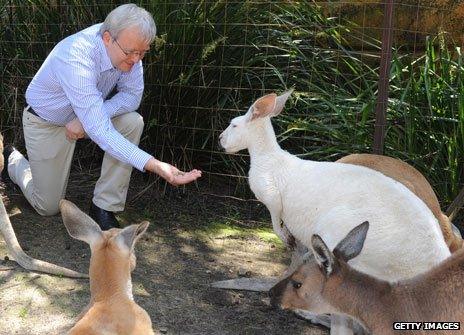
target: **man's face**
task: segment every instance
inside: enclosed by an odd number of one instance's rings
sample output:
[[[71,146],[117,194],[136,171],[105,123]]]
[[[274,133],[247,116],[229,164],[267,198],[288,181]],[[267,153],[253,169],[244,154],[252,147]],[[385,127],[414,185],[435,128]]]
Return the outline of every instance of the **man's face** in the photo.
[[[138,27],[130,27],[121,31],[118,37],[113,38],[107,30],[103,35],[103,41],[113,66],[123,72],[128,72],[132,69],[133,65],[139,61],[149,50],[150,45],[141,38]]]

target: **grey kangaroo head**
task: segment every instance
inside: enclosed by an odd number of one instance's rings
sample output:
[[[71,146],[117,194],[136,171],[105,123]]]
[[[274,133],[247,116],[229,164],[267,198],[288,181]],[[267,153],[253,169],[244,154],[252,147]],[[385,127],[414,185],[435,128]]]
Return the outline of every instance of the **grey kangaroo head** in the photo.
[[[285,309],[298,309],[309,310],[316,313],[330,313],[335,311],[330,305],[326,303],[322,294],[324,284],[337,272],[340,262],[347,262],[358,255],[362,250],[370,224],[366,221],[351,230],[337,245],[332,252],[323,240],[319,235],[312,235],[311,242],[312,253],[308,253],[304,258],[304,262],[292,274],[275,285],[270,291],[271,301],[272,305]]]

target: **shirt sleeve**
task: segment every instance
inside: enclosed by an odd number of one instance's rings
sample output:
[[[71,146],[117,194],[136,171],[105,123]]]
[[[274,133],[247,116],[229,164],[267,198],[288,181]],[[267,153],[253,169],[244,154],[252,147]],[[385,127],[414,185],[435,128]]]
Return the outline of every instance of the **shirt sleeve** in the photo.
[[[119,115],[137,110],[141,102],[142,98],[144,85],[143,78],[143,69],[142,62],[140,61],[133,65],[133,69],[128,73],[123,73],[117,83],[117,93],[112,98],[105,101],[104,104],[104,109],[107,115],[111,118]]]
[[[103,150],[115,158],[122,162],[130,164],[139,170],[144,172],[144,167],[148,161],[152,156],[139,148],[124,137],[113,127],[110,116],[105,110],[109,110],[111,106],[105,106],[101,92],[97,88],[98,65],[91,59],[90,55],[73,55],[71,52],[64,55],[57,55],[53,59],[54,63],[53,68],[60,84],[71,104],[87,135]],[[119,102],[119,106],[118,111],[130,107]],[[118,98],[114,104],[118,103]]]

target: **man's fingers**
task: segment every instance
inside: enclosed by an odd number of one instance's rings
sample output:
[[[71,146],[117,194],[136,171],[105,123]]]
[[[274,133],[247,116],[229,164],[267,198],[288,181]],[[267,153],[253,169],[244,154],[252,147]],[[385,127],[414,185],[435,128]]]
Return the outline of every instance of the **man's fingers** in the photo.
[[[85,133],[76,133],[68,131],[66,131],[66,138],[69,140],[77,140],[85,137]]]
[[[187,173],[185,172],[181,172],[175,175],[173,179],[170,183],[174,186],[177,186],[187,184],[195,180],[200,177],[201,177],[201,171],[197,170],[193,170]]]

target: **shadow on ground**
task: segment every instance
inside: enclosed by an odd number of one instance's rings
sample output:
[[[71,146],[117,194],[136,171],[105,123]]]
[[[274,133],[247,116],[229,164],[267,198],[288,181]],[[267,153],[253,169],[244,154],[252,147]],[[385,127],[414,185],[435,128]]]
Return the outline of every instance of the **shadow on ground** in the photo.
[[[263,293],[228,291],[209,288],[209,282],[242,276],[278,276],[285,267],[287,256],[281,245],[270,232],[266,208],[254,201],[244,201],[213,195],[192,186],[186,189],[169,189],[163,197],[156,190],[144,191],[148,183],[138,174],[134,174],[126,210],[119,218],[126,224],[149,220],[151,224],[147,233],[136,246],[137,266],[133,274],[134,299],[148,312],[158,333],[167,334],[307,334],[311,335],[326,334],[326,331],[297,318],[292,314],[271,309],[267,296]],[[3,260],[0,275],[0,334],[63,334],[72,326],[74,319],[89,300],[88,280],[79,280],[26,272],[11,261]],[[20,243],[31,256],[87,273],[90,251],[87,245],[68,236],[59,216],[43,218],[36,214],[26,202],[18,190],[10,186],[3,188],[4,200]],[[88,209],[96,176],[73,172],[66,197],[84,210]],[[0,240],[0,258],[4,259],[6,252],[5,243]]]

